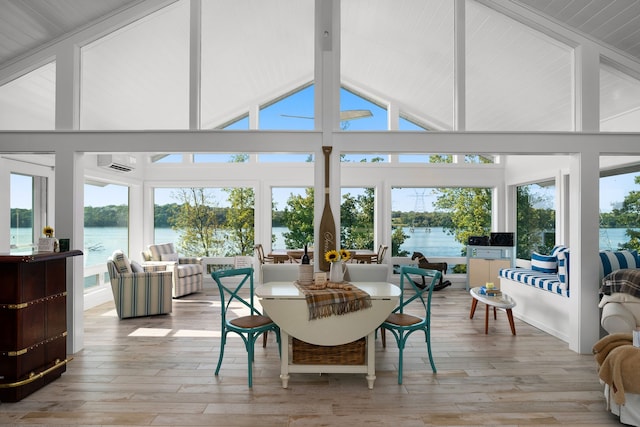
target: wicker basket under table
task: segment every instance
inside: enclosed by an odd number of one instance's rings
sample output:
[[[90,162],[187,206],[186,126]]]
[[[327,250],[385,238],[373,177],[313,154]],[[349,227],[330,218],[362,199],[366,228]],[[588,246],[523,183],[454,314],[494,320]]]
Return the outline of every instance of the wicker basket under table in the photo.
[[[292,364],[319,365],[364,365],[366,357],[366,339],[364,337],[350,343],[333,346],[326,346],[310,344],[292,337]]]

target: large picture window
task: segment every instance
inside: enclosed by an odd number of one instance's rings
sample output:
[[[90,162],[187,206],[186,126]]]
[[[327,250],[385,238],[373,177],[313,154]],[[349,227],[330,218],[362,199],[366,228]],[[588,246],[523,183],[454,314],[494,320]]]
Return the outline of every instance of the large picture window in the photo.
[[[516,254],[517,258],[529,260],[533,251],[543,254],[549,254],[555,244],[556,239],[555,232],[555,219],[556,215],[555,202],[555,185],[553,181],[517,186],[517,243]]]
[[[185,256],[202,256],[206,257],[252,255],[254,244],[254,214],[255,196],[253,188],[239,187],[222,188],[200,187],[184,187],[180,188],[155,188],[154,193],[154,235],[156,244],[173,243],[179,253]]]
[[[392,256],[409,256],[418,251],[426,257],[464,257],[468,235],[489,235],[491,224],[491,189],[454,187],[450,188],[397,188],[392,188]],[[464,268],[451,266],[455,272],[464,272]]]
[[[19,174],[11,174],[10,179],[11,191],[10,222],[10,230],[11,236],[10,245],[12,252],[24,250],[31,250],[34,242],[34,230],[33,177]]]
[[[314,187],[273,187],[272,192],[272,248],[275,250],[298,249],[303,248],[305,244],[312,245],[314,238]]]
[[[105,282],[108,282],[108,275],[104,270],[107,258],[116,250],[120,250],[137,260],[137,254],[131,254],[129,246],[129,187],[127,186],[92,181],[91,183],[85,183],[84,192],[84,244],[83,257],[85,269],[84,289],[92,289],[101,284],[100,273],[105,275]]]
[[[640,250],[640,172],[634,172],[608,176],[600,178],[600,234],[599,245],[601,250],[633,249]]]
[[[374,239],[375,213],[375,192],[374,188],[369,187],[365,188],[342,188],[341,203],[340,212],[341,238],[340,247],[347,249],[367,249],[372,250],[376,249]]]
[[[86,267],[105,264],[108,257],[116,250],[122,250],[125,254],[134,255],[129,253],[129,187],[122,185],[93,182],[85,185],[84,232],[84,263]]]

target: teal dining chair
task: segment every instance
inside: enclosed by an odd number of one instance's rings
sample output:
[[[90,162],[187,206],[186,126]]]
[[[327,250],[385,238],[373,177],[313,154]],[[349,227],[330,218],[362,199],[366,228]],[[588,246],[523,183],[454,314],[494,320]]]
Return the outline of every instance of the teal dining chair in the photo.
[[[267,316],[263,315],[254,305],[254,271],[252,267],[213,271],[211,275],[218,287],[220,295],[221,311],[221,338],[219,359],[215,373],[217,377],[221,367],[228,332],[233,332],[237,334],[243,339],[248,355],[248,386],[252,388],[252,368],[254,360],[254,353],[255,343],[258,337],[270,330],[275,331],[280,352],[280,334],[278,326]],[[248,309],[248,315],[230,317],[231,313],[240,309]],[[223,278],[231,278],[229,286],[222,283]],[[247,284],[249,288],[247,294],[246,290]]]
[[[399,351],[398,376],[398,384],[402,384],[403,368],[403,353],[407,339],[415,331],[424,331],[429,360],[434,374],[437,371],[433,360],[430,339],[430,317],[432,292],[435,285],[439,280],[441,275],[440,271],[423,269],[412,266],[401,266],[400,286],[401,292],[399,305],[387,318],[381,326],[383,332],[387,330],[393,334],[396,340]],[[428,285],[423,288],[418,287],[410,275],[421,276]],[[406,292],[405,287],[406,282],[410,284],[414,292]],[[383,345],[386,345],[383,333]],[[407,313],[409,310],[417,315]]]

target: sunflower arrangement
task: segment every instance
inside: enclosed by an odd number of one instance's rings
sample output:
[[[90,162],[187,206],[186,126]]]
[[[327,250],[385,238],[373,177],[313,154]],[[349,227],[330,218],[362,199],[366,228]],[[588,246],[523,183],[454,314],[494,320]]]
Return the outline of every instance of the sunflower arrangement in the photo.
[[[325,260],[328,262],[332,263],[341,261],[345,262],[351,259],[351,254],[348,250],[342,249],[338,250],[331,250],[326,252],[325,255]]]
[[[54,229],[50,226],[45,226],[42,231],[44,235],[48,238],[52,238],[54,234]]]

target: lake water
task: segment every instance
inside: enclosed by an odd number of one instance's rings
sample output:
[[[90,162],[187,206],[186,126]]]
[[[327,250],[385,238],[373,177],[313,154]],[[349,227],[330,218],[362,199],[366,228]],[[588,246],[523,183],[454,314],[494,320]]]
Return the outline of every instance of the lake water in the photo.
[[[408,237],[400,248],[410,253],[417,251],[421,252],[427,257],[456,257],[461,256],[462,245],[454,240],[453,236],[446,233],[443,228],[433,227],[428,229],[422,228],[411,229],[407,227],[402,230]],[[91,227],[85,228],[84,265],[89,266],[104,263],[114,250],[127,247],[128,232],[126,227]],[[620,243],[625,242],[629,239],[625,236],[626,228],[618,229],[601,229],[600,236],[600,249],[616,249]],[[161,229],[156,229],[155,236],[157,242],[177,242],[177,233],[168,227]],[[11,243],[30,241],[30,230],[18,230],[11,228]],[[284,239],[282,235],[288,229],[281,227],[277,227],[273,229],[276,239],[273,247],[279,249],[285,249]],[[130,253],[131,259],[140,260],[140,253]]]

